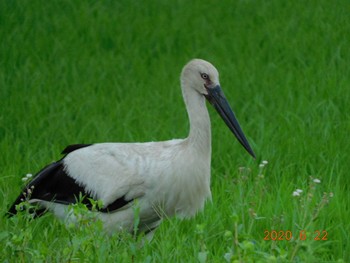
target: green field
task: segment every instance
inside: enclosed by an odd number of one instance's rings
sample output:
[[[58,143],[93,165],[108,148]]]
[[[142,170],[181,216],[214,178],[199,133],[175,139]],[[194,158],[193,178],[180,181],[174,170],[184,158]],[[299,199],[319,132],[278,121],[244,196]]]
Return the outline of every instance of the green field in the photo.
[[[2,0],[0,4],[0,184],[1,199],[0,214],[4,214],[23,186],[22,177],[29,173],[34,174],[45,165],[62,157],[60,153],[67,145],[75,143],[153,141],[187,137],[188,121],[179,86],[179,75],[184,64],[193,58],[203,58],[213,63],[219,69],[221,85],[257,156],[254,161],[238,143],[229,130],[211,107],[213,145],[212,168],[212,202],[207,203],[204,210],[191,220],[168,219],[158,229],[152,242],[141,245],[142,239],[124,233],[106,237],[99,224],[81,220],[79,227],[66,226],[49,214],[32,221],[25,213],[13,218],[0,217],[0,262],[301,262],[350,262],[350,175],[350,30],[350,1],[279,1],[229,0],[219,1],[86,1]],[[296,189],[303,190],[298,197],[292,195]],[[264,168],[258,166],[263,160],[269,161]]]

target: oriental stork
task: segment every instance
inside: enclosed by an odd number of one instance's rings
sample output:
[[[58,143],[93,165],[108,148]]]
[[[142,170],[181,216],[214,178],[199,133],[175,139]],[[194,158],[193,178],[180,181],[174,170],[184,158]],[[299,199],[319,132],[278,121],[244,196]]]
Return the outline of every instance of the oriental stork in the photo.
[[[68,208],[70,204],[76,203],[79,197],[83,197],[81,202],[91,209],[90,198],[102,201],[103,206],[88,213],[95,213],[102,222],[105,230],[110,233],[122,230],[133,232],[135,211],[134,206],[138,205],[139,231],[151,235],[161,222],[164,217],[178,216],[182,218],[190,218],[203,208],[206,199],[211,199],[210,180],[211,158],[211,128],[209,116],[205,101],[209,100],[226,124],[250,155],[255,158],[254,153],[241,129],[239,124],[221,89],[219,81],[219,74],[216,68],[208,62],[200,59],[193,59],[184,66],[181,75],[181,83],[182,93],[187,110],[190,123],[190,130],[187,138],[156,142],[134,143],[103,143],[70,145],[63,150],[63,158],[46,166],[27,184],[13,204],[9,209],[8,213],[11,217],[18,212],[21,203],[24,199],[37,206],[37,215],[50,210],[59,218],[66,220],[73,216]],[[25,195],[25,191],[30,191],[30,195]]]

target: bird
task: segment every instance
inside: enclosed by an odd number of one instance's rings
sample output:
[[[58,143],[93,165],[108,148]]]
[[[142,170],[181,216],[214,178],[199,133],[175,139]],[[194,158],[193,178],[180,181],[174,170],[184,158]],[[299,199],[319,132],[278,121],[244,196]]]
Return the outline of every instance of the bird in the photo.
[[[139,216],[139,223],[137,233],[143,233],[152,238],[154,232],[164,219],[175,216],[179,218],[191,218],[203,209],[206,200],[211,200],[210,182],[211,178],[211,125],[206,100],[213,106],[239,142],[255,160],[255,155],[238,122],[220,86],[218,71],[211,63],[201,59],[192,59],[183,67],[180,78],[181,88],[190,124],[189,133],[186,138],[155,142],[147,142],[125,143],[112,142],[88,144],[75,144],[67,146],[62,152],[63,157],[41,169],[22,190],[18,197],[10,207],[7,213],[10,217],[16,215],[21,209],[20,205],[24,199],[35,206],[34,215],[39,216],[47,212],[51,212],[58,218],[67,222],[76,220],[69,209],[70,205],[81,202],[101,221],[106,232],[112,234],[121,231],[133,233],[135,216]],[[91,200],[98,200],[103,204],[96,209],[92,209]],[[136,205],[138,210],[138,215],[134,215]]]

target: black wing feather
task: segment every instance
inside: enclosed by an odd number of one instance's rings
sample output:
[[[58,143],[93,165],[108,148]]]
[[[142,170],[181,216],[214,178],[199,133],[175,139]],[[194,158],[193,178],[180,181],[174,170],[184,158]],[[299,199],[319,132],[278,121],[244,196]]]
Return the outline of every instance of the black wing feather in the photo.
[[[22,191],[22,192],[10,208],[8,212],[9,216],[14,215],[17,213],[15,206],[26,200],[26,196],[24,194],[29,189],[31,189],[30,199],[36,199],[70,205],[79,201],[86,205],[90,210],[92,207],[91,203],[88,198],[93,198],[85,191],[84,186],[80,185],[71,177],[65,171],[63,163],[63,159],[48,165],[38,172],[34,178]],[[99,211],[105,213],[112,212],[124,206],[133,200],[127,200],[123,197],[120,197],[106,207],[99,209]],[[67,147],[62,153],[67,154],[78,149],[89,146],[90,145],[72,145]],[[36,214],[41,215],[43,211],[39,209]],[[80,196],[83,196],[82,200],[78,200]]]
[[[29,188],[31,192],[29,199],[37,199],[56,202],[69,204],[71,203],[75,203],[80,193],[84,196],[87,196],[85,191],[83,187],[76,183],[74,179],[73,179],[67,175],[63,168],[62,159],[61,161],[55,162],[43,168],[34,178],[22,191],[20,195],[16,200],[9,210],[9,214],[16,214],[15,206],[28,198],[23,194],[28,192]]]
[[[93,145],[91,144],[72,144],[74,145],[70,145],[65,148],[62,152],[62,154],[67,154],[76,150],[79,149]]]

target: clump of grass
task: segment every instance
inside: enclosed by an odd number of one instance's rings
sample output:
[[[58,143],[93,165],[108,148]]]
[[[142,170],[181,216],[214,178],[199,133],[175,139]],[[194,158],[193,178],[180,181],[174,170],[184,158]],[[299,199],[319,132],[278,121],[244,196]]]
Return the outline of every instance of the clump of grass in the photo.
[[[103,206],[102,202],[90,199],[91,206],[87,207],[82,201],[84,197],[80,195],[76,203],[72,204],[67,207],[69,216],[65,222],[58,222],[52,215],[48,213],[41,217],[34,220],[35,216],[33,212],[37,207],[33,205],[29,202],[32,189],[25,189],[24,198],[20,204],[16,206],[17,214],[8,220],[8,231],[2,232],[0,236],[0,240],[7,240],[5,248],[6,252],[0,256],[6,259],[17,258],[17,262],[46,262],[50,261],[67,262],[89,262],[112,261],[116,259],[126,262],[132,260],[137,260],[140,255],[140,248],[148,245],[148,241],[143,236],[138,234],[139,212],[135,204],[134,234],[123,231],[113,234],[105,232],[102,221],[99,219],[97,211]],[[117,256],[109,252],[117,248],[120,250]],[[45,219],[50,220],[49,226],[44,224]],[[49,242],[46,240],[55,236],[55,238]],[[22,180],[27,182],[30,178],[24,177],[28,180]]]
[[[20,204],[16,205],[17,214],[8,219],[6,222],[8,226],[6,230],[2,232],[0,240],[8,240],[5,244],[4,254],[4,258],[17,258],[19,262],[27,262],[30,258],[30,260],[39,261],[45,258],[43,251],[32,247],[32,243],[38,226],[34,222],[35,213],[34,215],[33,211],[37,208],[28,202],[32,193],[33,187],[29,188],[26,188],[23,193],[24,197]],[[29,181],[32,177],[31,175],[27,175],[21,179],[23,181]]]
[[[198,237],[198,241],[199,251],[197,255],[198,261],[201,263],[203,263],[207,261],[208,251],[205,242],[205,224],[198,224],[196,227],[196,233]]]
[[[312,259],[317,260],[320,251],[326,251],[332,243],[327,237],[327,231],[323,229],[317,228],[315,223],[321,221],[321,217],[325,215],[321,213],[326,208],[334,194],[331,192],[321,192],[321,180],[310,176],[308,184],[297,189],[291,193],[291,199],[289,204],[285,204],[285,207],[279,216],[265,207],[266,202],[271,194],[271,189],[267,180],[266,171],[267,162],[263,161],[259,166],[255,176],[251,168],[241,167],[239,170],[238,176],[234,181],[234,186],[238,191],[235,207],[232,212],[230,220],[233,228],[225,230],[223,238],[227,246],[226,252],[223,256],[227,262],[259,262],[259,260],[271,262],[298,262]],[[258,232],[264,233],[264,237],[260,241],[256,237]]]
[[[292,262],[296,257],[298,252],[302,247],[309,248],[311,244],[309,242],[320,241],[324,241],[328,240],[328,232],[325,230],[315,230],[313,234],[308,231],[319,217],[321,212],[334,196],[333,192],[323,192],[321,197],[317,194],[320,182],[322,181],[320,179],[310,176],[309,180],[309,184],[307,189],[305,193],[302,189],[297,189],[291,194],[295,199],[294,207],[295,207],[298,214],[297,218],[298,220],[295,225],[299,231],[299,238],[295,238],[294,241],[295,242],[293,251],[291,252],[290,259]],[[306,241],[309,236],[313,236],[312,237],[311,241]]]
[[[232,223],[232,229],[227,229],[224,233],[224,239],[227,245],[227,250],[223,257],[228,262],[254,262],[262,257],[263,254],[266,259],[267,257],[264,252],[262,252],[258,245],[259,241],[254,239],[255,223],[261,220],[265,220],[266,218],[260,215],[260,209],[263,204],[264,196],[266,195],[267,189],[264,182],[265,176],[264,172],[268,162],[264,160],[260,165],[256,176],[252,176],[252,168],[240,167],[239,170],[238,177],[233,180],[234,188],[238,190],[238,200],[236,199],[237,203],[231,214],[230,219]]]

